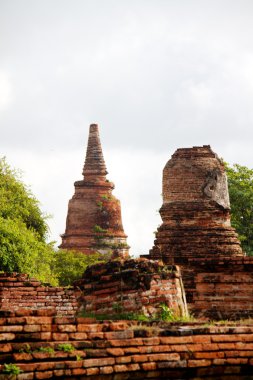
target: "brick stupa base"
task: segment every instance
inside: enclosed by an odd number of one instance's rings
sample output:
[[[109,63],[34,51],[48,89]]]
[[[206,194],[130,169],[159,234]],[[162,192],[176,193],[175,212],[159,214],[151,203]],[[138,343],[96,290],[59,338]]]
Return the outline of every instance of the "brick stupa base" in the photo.
[[[165,262],[185,263],[189,257],[213,257],[217,255],[231,256],[236,255],[243,255],[237,235],[230,223],[230,208],[227,182],[224,165],[209,146],[205,146],[177,150],[165,166],[163,173],[163,204],[160,210],[163,223],[158,229],[154,246],[150,253],[150,258],[165,258]]]

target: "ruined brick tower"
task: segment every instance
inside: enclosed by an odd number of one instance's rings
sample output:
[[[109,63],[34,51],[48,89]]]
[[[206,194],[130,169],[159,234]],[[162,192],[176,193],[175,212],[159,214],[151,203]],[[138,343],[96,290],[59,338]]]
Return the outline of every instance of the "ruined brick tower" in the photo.
[[[190,257],[207,257],[220,255],[231,256],[243,254],[236,234],[230,223],[230,207],[226,175],[223,163],[211,149],[209,145],[184,149],[178,149],[167,163],[163,171],[163,204],[160,210],[163,223],[158,229],[154,246],[150,253],[150,258],[164,257],[165,262],[186,263]]]
[[[100,141],[98,125],[91,123],[90,128],[85,162],[83,170],[83,180],[74,183],[75,189],[74,197],[69,201],[65,232],[62,236],[62,243],[59,248],[81,251],[86,254],[90,254],[95,252],[106,253],[110,253],[124,257],[128,256],[128,247],[125,234],[122,225],[120,201],[112,195],[114,184],[106,179],[107,172]]]

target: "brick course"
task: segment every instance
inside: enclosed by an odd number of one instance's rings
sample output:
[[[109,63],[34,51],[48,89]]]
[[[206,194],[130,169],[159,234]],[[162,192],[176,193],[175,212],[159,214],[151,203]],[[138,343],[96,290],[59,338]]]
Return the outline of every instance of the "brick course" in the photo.
[[[160,378],[162,371],[167,370],[171,377],[185,369],[187,374],[191,373],[200,376],[204,374],[219,373],[242,373],[246,370],[250,373],[253,362],[253,325],[238,326],[230,324],[225,326],[221,325],[204,326],[199,323],[186,324],[154,323],[143,322],[140,326],[137,321],[100,321],[84,318],[61,318],[52,316],[48,311],[44,310],[45,317],[38,316],[36,311],[29,310],[21,318],[20,313],[4,311],[0,312],[1,325],[6,327],[6,332],[0,335],[2,339],[0,343],[0,363],[13,363],[25,372],[17,376],[17,380],[27,379],[60,378],[80,379],[84,376],[119,374],[143,371],[143,379],[146,371],[149,378]],[[27,326],[44,326],[45,331],[50,337],[46,342],[40,332],[34,337],[27,331]],[[85,329],[88,336],[81,340],[73,339],[72,331],[74,325],[76,331]],[[73,346],[73,352],[63,352],[58,346],[63,343],[67,343]],[[103,336],[99,340],[88,337],[95,332],[103,332]],[[55,334],[61,334],[62,328],[66,331],[64,340],[59,341]],[[20,331],[15,331],[17,320],[22,328],[22,340],[20,340]],[[0,365],[0,380],[7,378],[2,372],[4,365]],[[42,352],[40,347],[51,347],[51,352]],[[146,336],[139,338],[140,331],[145,332]],[[117,379],[121,380],[121,374]]]

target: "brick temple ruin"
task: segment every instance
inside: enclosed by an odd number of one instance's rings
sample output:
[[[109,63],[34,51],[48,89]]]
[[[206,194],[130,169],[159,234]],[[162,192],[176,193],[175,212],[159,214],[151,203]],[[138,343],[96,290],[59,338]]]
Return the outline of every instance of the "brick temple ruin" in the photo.
[[[226,326],[205,326],[202,321],[225,319],[234,320],[253,317],[253,258],[243,254],[237,235],[230,222],[230,207],[226,175],[223,163],[208,145],[177,150],[166,164],[163,173],[163,202],[160,212],[163,224],[157,229],[154,245],[148,254],[136,259],[129,259],[126,237],[122,225],[120,203],[112,194],[114,185],[106,179],[106,170],[97,125],[93,123],[90,127],[86,157],[83,172],[83,180],[75,182],[75,194],[69,202],[65,233],[62,237],[61,248],[79,251],[86,255],[97,251],[111,257],[108,262],[102,262],[87,268],[81,279],[77,280],[72,288],[50,287],[21,274],[0,273],[0,363],[14,363],[24,372],[16,376],[16,380],[43,379],[52,378],[121,380],[146,378],[150,379],[192,377],[215,375],[220,379],[227,379],[227,373],[237,376],[253,374],[253,323],[243,326],[234,326],[228,322]],[[188,317],[188,311],[199,320],[183,325],[157,322],[119,321],[113,322],[107,319],[119,313],[140,314],[150,317],[158,316],[163,303],[178,317]],[[77,316],[80,311],[86,315],[107,316],[106,320],[100,321],[94,318]],[[71,344],[73,351],[65,352],[58,347],[62,344]],[[8,379],[4,373],[4,365],[0,364],[0,380]]]
[[[111,193],[114,188],[114,184],[106,179],[107,172],[100,141],[98,125],[92,123],[90,126],[86,157],[83,169],[83,180],[74,182],[75,190],[74,197],[69,201],[65,232],[62,236],[62,243],[59,248],[75,250],[88,254],[98,252],[105,254],[117,254],[123,257],[127,257],[129,248],[127,242],[122,223],[120,201]]]
[[[178,149],[167,163],[163,171],[163,204],[160,210],[163,223],[157,230],[154,246],[146,257],[152,259],[160,259],[167,264],[175,264],[180,266],[188,307],[191,313],[199,317],[207,317],[211,319],[236,319],[253,316],[253,258],[244,256],[236,233],[230,222],[230,209],[229,196],[224,164],[208,146],[183,149]]]

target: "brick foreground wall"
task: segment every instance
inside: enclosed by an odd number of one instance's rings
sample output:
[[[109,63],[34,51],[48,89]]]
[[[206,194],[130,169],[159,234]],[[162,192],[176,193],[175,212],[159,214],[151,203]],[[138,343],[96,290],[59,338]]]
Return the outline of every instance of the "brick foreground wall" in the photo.
[[[100,379],[112,379],[119,380],[128,379],[163,378],[162,374],[166,371],[168,378],[176,378],[183,371],[200,376],[215,374],[236,374],[238,379],[240,373],[250,373],[253,368],[253,326],[202,326],[198,324],[186,325],[175,325],[167,323],[139,323],[135,321],[107,321],[99,322],[86,318],[62,317],[55,317],[47,310],[35,311],[27,310],[12,312],[0,311],[0,363],[14,363],[24,372],[15,378],[19,380],[60,378],[69,379]],[[63,343],[68,343],[74,347],[74,351],[67,353],[57,347]],[[0,364],[0,379],[8,379],[7,375],[2,373],[4,366]],[[41,347],[50,347],[55,350],[51,353],[42,352]]]
[[[56,314],[63,315],[68,315],[70,316],[75,314],[78,307],[77,299],[79,294],[79,292],[71,288],[54,287],[50,286],[44,286],[38,281],[25,274],[11,273],[0,273],[0,309],[11,310],[16,310],[20,308],[26,308],[37,309],[42,308],[44,309],[51,308],[55,309]]]
[[[124,261],[111,261],[106,263],[98,264],[87,268],[81,280],[75,282],[76,286],[80,287],[82,294],[80,301],[85,312],[107,315],[132,312],[138,314],[144,314],[147,316],[154,316],[160,312],[160,307],[162,303],[166,304],[177,316],[186,316],[188,314],[183,285],[179,268],[176,266],[166,266],[160,262],[144,259],[131,259]]]

